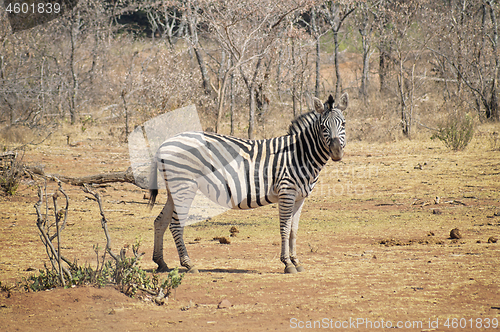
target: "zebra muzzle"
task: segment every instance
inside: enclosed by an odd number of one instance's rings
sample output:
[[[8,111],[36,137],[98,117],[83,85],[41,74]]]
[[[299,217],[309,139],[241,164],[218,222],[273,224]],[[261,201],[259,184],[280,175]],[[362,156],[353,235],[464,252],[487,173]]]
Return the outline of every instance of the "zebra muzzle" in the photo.
[[[330,155],[333,161],[339,161],[342,159],[343,155],[343,149],[339,138],[338,137],[334,137],[331,142],[330,145]]]

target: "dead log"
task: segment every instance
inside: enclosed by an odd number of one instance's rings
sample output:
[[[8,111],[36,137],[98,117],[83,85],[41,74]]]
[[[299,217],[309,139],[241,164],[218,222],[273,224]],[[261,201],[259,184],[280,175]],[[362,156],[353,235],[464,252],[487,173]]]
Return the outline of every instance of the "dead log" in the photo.
[[[15,158],[17,155],[17,153],[13,151],[8,151],[0,153],[0,160],[6,159],[10,160],[15,159]]]
[[[45,173],[41,167],[37,166],[24,166],[25,171],[32,174],[38,175],[47,179],[52,180],[58,182],[58,181],[76,186],[82,186],[86,184],[92,184],[121,183],[130,183],[140,187],[136,182],[133,173],[132,169],[130,167],[125,171],[114,172],[99,174],[92,175],[80,177],[71,177],[62,175],[50,174]]]

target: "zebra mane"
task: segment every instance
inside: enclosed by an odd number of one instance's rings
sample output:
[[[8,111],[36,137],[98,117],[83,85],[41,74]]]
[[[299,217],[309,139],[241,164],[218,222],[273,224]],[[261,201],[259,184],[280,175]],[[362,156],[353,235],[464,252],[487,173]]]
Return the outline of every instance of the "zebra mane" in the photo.
[[[294,119],[289,127],[288,132],[289,135],[293,134],[297,134],[303,131],[304,129],[312,127],[313,124],[319,119],[320,115],[320,114],[314,111],[310,111],[310,112],[299,115],[296,119]]]

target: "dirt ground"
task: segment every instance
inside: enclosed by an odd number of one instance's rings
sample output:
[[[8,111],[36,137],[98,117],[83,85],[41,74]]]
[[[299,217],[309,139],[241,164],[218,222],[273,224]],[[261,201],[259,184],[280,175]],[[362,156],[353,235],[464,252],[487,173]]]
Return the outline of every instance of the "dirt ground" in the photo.
[[[498,330],[500,325],[500,296],[499,283],[500,243],[487,243],[490,237],[500,238],[500,153],[489,139],[491,132],[499,129],[492,126],[482,126],[467,149],[460,152],[449,151],[439,142],[427,139],[371,144],[349,141],[342,163],[329,162],[313,194],[306,202],[302,213],[298,242],[298,252],[306,271],[295,275],[285,275],[279,257],[280,245],[277,206],[270,206],[250,211],[231,211],[188,227],[185,238],[188,250],[200,273],[186,275],[181,285],[165,306],[157,306],[140,297],[129,298],[111,287],[102,288],[84,287],[28,293],[16,289],[9,295],[0,291],[0,330],[8,331],[144,331],[153,329],[183,331],[226,331],[303,330],[324,329],[358,331],[386,330],[437,331]],[[32,274],[48,261],[37,232],[34,206],[37,192],[35,183],[25,180],[14,197],[0,197],[0,280],[3,285],[13,285]],[[81,143],[71,148],[62,133],[41,144],[27,149],[23,162],[44,165],[46,172],[73,176],[123,170],[128,167],[127,145],[115,143],[102,132],[96,130],[81,137]],[[160,193],[160,203],[151,212],[145,207],[144,191],[127,184],[113,184],[100,187],[114,251],[133,244],[136,238],[142,238],[141,250],[146,253],[140,265],[150,273],[156,266],[151,260],[153,243],[153,221],[166,197]],[[105,246],[97,205],[80,188],[63,185],[70,198],[68,225],[62,234],[62,248],[64,256],[96,266],[96,259],[91,245]],[[165,255],[169,267],[178,266],[177,252],[169,233],[165,237]],[[240,232],[226,245],[212,239],[217,236],[229,236],[230,226],[236,226]],[[452,228],[459,228],[463,238],[456,240],[449,238]],[[218,304],[225,299],[230,302],[230,307],[218,309]],[[56,184],[48,183],[49,192],[54,191]]]

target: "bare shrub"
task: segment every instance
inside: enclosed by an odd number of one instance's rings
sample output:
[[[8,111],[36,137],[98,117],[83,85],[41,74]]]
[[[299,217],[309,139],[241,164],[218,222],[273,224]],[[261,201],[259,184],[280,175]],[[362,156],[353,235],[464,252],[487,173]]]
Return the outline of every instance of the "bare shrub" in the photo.
[[[447,147],[453,150],[463,150],[470,142],[473,137],[474,133],[474,123],[472,117],[468,114],[462,115],[455,113],[457,114],[450,115],[446,122],[438,124],[438,132],[433,135],[430,139],[438,139],[442,141]]]
[[[166,279],[161,281],[155,273],[151,278],[139,265],[140,260],[144,253],[139,253],[140,239],[132,246],[133,258],[126,257],[126,252],[123,248],[118,256],[112,253],[111,246],[111,241],[107,226],[107,220],[104,213],[99,193],[84,184],[83,191],[93,196],[98,204],[101,216],[101,225],[104,231],[107,243],[104,253],[100,258],[98,245],[94,246],[94,250],[97,256],[97,265],[95,269],[88,265],[80,266],[76,262],[72,263],[62,255],[61,248],[60,233],[65,228],[68,213],[69,197],[62,188],[62,184],[59,180],[59,189],[52,195],[54,215],[50,217],[48,208],[49,199],[46,187],[39,186],[38,195],[38,200],[35,206],[37,217],[37,226],[40,232],[40,236],[52,267],[45,265],[45,269],[40,269],[38,274],[34,274],[25,280],[24,288],[29,291],[39,291],[54,288],[60,286],[66,287],[76,285],[91,285],[101,287],[109,284],[116,285],[120,291],[128,296],[132,297],[140,290],[154,296],[154,301],[158,304],[164,304],[173,290],[180,285],[184,274],[179,274],[177,269],[171,270]],[[64,198],[65,206],[59,210],[57,202],[61,194]],[[51,219],[55,219],[55,233]],[[45,214],[41,211],[45,204]],[[57,244],[52,243],[57,238]],[[112,259],[107,259],[108,254]]]
[[[7,195],[14,195],[18,188],[23,172],[22,168],[22,164],[17,161],[17,153],[13,152],[7,152],[3,153],[0,153],[0,189]]]

